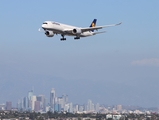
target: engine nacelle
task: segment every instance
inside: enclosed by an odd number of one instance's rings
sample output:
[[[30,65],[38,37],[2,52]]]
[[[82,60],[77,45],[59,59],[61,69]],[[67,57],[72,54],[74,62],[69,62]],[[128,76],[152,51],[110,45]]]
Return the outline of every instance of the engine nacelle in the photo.
[[[74,29],[73,29],[72,33],[75,34],[81,34],[82,33],[81,29],[76,28]]]
[[[54,35],[53,31],[46,31],[45,34],[47,37],[53,37]]]

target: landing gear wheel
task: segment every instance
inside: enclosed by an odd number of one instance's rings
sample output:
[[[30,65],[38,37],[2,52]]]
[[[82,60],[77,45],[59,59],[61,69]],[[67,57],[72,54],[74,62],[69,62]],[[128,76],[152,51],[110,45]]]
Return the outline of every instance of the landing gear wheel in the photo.
[[[63,41],[67,39],[66,38],[62,38],[59,40]]]
[[[63,37],[60,39],[62,41],[66,40],[66,38],[64,38],[64,35],[60,35]]]
[[[76,38],[76,40],[81,38],[79,37],[74,37],[75,40]]]

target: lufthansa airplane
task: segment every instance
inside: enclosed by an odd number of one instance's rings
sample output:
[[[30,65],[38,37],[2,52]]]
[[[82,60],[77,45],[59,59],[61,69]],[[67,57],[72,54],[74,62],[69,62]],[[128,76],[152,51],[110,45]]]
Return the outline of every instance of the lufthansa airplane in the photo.
[[[69,25],[63,24],[58,22],[50,21],[45,21],[42,25],[42,27],[44,31],[46,36],[49,37],[53,37],[55,33],[56,34],[61,34],[62,38],[59,40],[66,40],[65,36],[75,36],[74,39],[80,39],[80,37],[86,37],[95,35],[100,33],[104,33],[106,31],[98,32],[93,31],[96,30],[101,29],[107,27],[120,25],[122,23],[108,25],[100,26],[96,26],[96,23],[97,19],[94,19],[89,27],[83,27],[85,28],[79,27],[77,27]],[[39,30],[40,32],[40,27]]]

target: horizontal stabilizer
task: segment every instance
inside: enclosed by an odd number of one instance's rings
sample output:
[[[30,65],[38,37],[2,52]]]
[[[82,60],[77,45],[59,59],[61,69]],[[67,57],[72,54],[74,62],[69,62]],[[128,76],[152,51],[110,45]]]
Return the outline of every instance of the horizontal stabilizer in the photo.
[[[105,33],[107,31],[103,31],[101,32],[94,32],[93,35],[100,34],[101,33]]]

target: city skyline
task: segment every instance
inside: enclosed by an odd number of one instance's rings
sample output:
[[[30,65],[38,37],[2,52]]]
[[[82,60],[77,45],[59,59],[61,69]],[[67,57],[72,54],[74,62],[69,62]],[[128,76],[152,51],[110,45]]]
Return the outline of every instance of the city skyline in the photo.
[[[26,111],[33,112],[31,111],[40,112],[49,112],[47,111],[56,112],[61,112],[80,113],[95,113],[93,112],[99,113],[97,112],[104,113],[110,113],[108,112],[116,113],[120,112],[119,113],[124,112],[125,113],[130,112],[130,113],[134,111],[134,113],[139,112],[137,113],[142,114],[144,111],[150,113],[149,110],[154,112],[159,110],[157,107],[151,108],[143,108],[140,106],[126,106],[119,104],[113,105],[109,105],[97,103],[94,104],[91,99],[88,99],[88,101],[82,104],[77,103],[73,103],[69,101],[68,95],[61,95],[61,97],[57,96],[56,92],[54,88],[53,87],[50,91],[50,98],[46,98],[45,95],[39,94],[41,95],[35,95],[33,90],[28,91],[28,95],[19,99],[18,100],[16,106],[13,106],[12,101],[6,101],[6,103],[4,104],[0,103],[0,110],[15,110],[17,109],[19,111]]]
[[[85,103],[81,105],[79,104],[73,104],[73,103],[68,101],[68,95],[63,95],[60,97],[57,96],[54,88],[52,88],[50,92],[50,101],[47,100],[49,99],[44,96],[46,95],[35,95],[33,90],[28,91],[28,95],[24,97],[21,98],[23,99],[18,99],[16,106],[13,106],[11,101],[7,101],[4,109],[4,105],[2,109],[1,107],[0,110],[13,110],[11,109],[15,108],[19,111],[25,111],[46,112],[50,111],[53,112],[68,112],[72,113],[88,111],[86,112],[95,112],[93,111],[99,112],[99,103],[95,104],[93,104],[91,100],[88,100],[87,104],[85,104]],[[0,104],[1,105],[3,105],[4,104]]]

